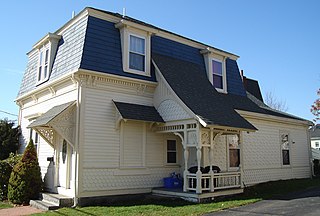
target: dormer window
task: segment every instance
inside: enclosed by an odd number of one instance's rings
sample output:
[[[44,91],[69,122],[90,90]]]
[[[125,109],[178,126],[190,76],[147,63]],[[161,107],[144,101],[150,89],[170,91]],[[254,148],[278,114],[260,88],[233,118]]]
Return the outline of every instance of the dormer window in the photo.
[[[217,91],[223,93],[227,93],[227,87],[226,66],[226,62],[227,56],[225,56],[220,53],[213,51],[212,50],[207,48],[208,49],[201,50],[201,54],[205,55],[204,56],[205,64],[206,66],[207,76],[209,80]]]
[[[53,63],[53,60],[57,50],[59,40],[60,40],[61,36],[56,34],[48,33],[45,37],[41,39],[38,43],[33,46],[33,48],[38,50],[38,62],[37,81],[37,85],[41,84],[49,79],[50,74]]]
[[[47,46],[45,46],[39,50],[39,59],[38,76],[38,82],[42,82],[48,79],[48,75],[49,75],[48,71],[49,63],[48,65],[49,59],[49,47]]]
[[[150,32],[147,31],[136,26],[131,26],[130,27],[131,23],[125,20],[121,20],[120,22],[115,25],[115,27],[120,29],[121,39],[122,56],[123,70],[124,72],[136,74],[146,76],[150,76],[151,47],[151,41]]]

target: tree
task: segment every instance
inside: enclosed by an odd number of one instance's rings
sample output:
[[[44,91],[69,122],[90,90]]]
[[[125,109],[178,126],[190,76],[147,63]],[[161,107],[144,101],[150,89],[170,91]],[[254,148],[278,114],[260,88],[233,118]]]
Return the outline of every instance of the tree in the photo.
[[[273,93],[269,92],[268,91],[265,95],[265,99],[264,102],[270,107],[276,110],[284,112],[288,111],[288,107],[286,103],[286,101],[280,100],[275,97]]]
[[[315,116],[314,120],[315,122],[320,119],[320,97],[319,99],[320,93],[320,89],[318,89],[317,93],[318,97],[311,106],[311,110],[310,110],[313,115]]]
[[[11,202],[19,204],[27,204],[32,199],[37,199],[42,188],[42,181],[40,169],[38,161],[37,156],[36,150],[32,140],[31,140],[26,148],[21,160],[14,167],[10,176],[9,182],[8,193],[8,198]]]
[[[9,121],[8,119],[3,119],[5,120],[0,120],[0,160],[3,160],[9,157],[10,153],[16,153],[16,152],[18,149],[19,145],[19,141],[20,131],[19,127],[14,127],[14,125],[15,125],[13,121]]]

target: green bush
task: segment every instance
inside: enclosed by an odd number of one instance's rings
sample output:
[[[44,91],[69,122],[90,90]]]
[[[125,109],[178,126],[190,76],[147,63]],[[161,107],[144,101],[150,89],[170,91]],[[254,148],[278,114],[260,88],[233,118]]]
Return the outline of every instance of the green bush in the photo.
[[[0,161],[0,202],[1,200],[5,200],[7,199],[8,187],[10,175],[15,164],[16,164],[21,160],[22,156],[23,155],[14,155],[12,152],[7,160]]]
[[[12,169],[12,167],[5,161],[0,161],[0,201],[5,200],[7,199],[8,185],[9,179]]]
[[[14,121],[10,121],[6,119],[2,120],[0,118],[0,160],[3,160],[8,158],[10,153],[14,153],[18,150],[19,146],[19,144],[20,128],[13,125],[15,125]]]
[[[9,180],[8,194],[8,198],[12,203],[21,204],[27,204],[32,199],[38,199],[39,193],[42,189],[42,182],[40,168],[38,162],[36,150],[32,140],[31,140],[26,148],[21,160],[14,166]]]

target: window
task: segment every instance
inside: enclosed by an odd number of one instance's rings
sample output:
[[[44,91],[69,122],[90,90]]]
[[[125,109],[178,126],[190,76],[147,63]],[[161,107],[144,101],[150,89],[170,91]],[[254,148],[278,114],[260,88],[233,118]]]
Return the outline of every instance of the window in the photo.
[[[209,48],[207,48],[202,50],[201,49],[200,53],[203,54],[206,68],[207,76],[209,80],[218,92],[223,93],[227,93],[227,86],[226,65],[226,61],[228,57],[220,52],[219,53]]]
[[[129,56],[129,68],[134,70],[143,71],[144,73],[145,69],[145,39],[143,38],[132,35],[130,35],[130,39]]]
[[[281,144],[282,160],[282,164],[285,165],[290,165],[289,142],[289,134],[287,133],[282,133],[281,136]]]
[[[315,147],[319,147],[319,142],[315,142]]]
[[[35,44],[35,45],[32,47],[38,51],[38,58],[37,75],[36,79],[37,81],[37,85],[42,83],[48,80],[49,78],[50,71],[52,66],[52,62],[55,56],[58,47],[58,43],[61,38],[61,35],[51,34],[53,33],[48,33],[48,34]]]
[[[167,140],[167,163],[169,164],[173,164],[177,163],[177,151],[176,140]]]
[[[227,137],[229,152],[229,167],[232,168],[239,167],[240,163],[240,152],[239,143],[239,139],[238,135],[228,135]]]
[[[213,85],[214,87],[219,89],[223,89],[223,77],[222,62],[214,60],[212,60],[212,65],[213,81]]]
[[[121,40],[122,57],[123,71],[127,73],[137,74],[144,76],[150,76],[151,52],[151,32],[143,28],[139,28],[138,26],[133,26],[125,20],[122,20],[114,26],[120,30]]]
[[[49,48],[45,46],[39,50],[39,55],[38,78],[38,83],[45,81],[48,79],[49,71],[48,72],[49,67],[49,63],[48,65],[49,59]]]

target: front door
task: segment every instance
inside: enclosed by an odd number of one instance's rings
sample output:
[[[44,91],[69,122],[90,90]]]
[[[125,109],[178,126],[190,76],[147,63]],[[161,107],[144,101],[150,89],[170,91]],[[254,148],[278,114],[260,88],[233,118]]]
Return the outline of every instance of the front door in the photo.
[[[60,145],[59,162],[59,186],[65,188],[69,188],[69,182],[68,184],[69,174],[69,169],[70,159],[69,155],[70,149],[68,142],[64,139],[62,139],[62,141]]]

